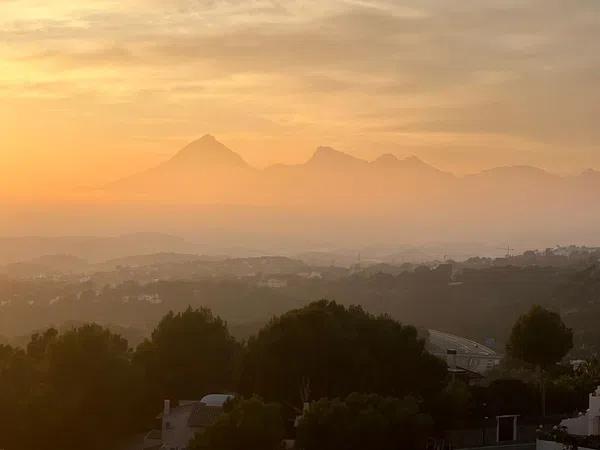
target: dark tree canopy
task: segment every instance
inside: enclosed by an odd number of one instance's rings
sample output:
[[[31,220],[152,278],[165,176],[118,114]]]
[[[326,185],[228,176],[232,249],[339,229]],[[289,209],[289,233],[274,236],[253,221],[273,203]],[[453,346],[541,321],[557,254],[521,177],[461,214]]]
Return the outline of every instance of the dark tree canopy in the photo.
[[[190,450],[277,450],[282,448],[282,441],[284,437],[284,425],[279,405],[272,403],[265,403],[258,397],[234,400],[231,405],[226,405],[226,413],[202,433],[198,434],[190,445]]]
[[[141,344],[136,351],[136,363],[142,367],[153,390],[164,398],[179,399],[189,399],[200,398],[206,393],[230,389],[234,384],[233,380],[236,359],[239,351],[239,346],[229,333],[225,322],[204,308],[195,310],[188,307],[184,312],[176,314],[170,312],[160,322],[152,334],[150,339]]]
[[[46,352],[46,375],[48,388],[40,399],[42,403],[36,409],[42,414],[48,416],[48,410],[53,411],[52,418],[46,419],[50,434],[46,437],[48,441],[60,441],[63,449],[94,448],[102,448],[103,444],[110,443],[112,438],[128,431],[134,416],[135,407],[132,394],[141,381],[135,375],[132,369],[127,341],[105,329],[97,325],[86,325],[58,336],[48,346]],[[111,430],[112,435],[106,435],[103,430]],[[55,424],[60,424],[59,428],[55,430]]]
[[[31,388],[40,381],[36,370],[24,351],[7,346],[1,344],[0,352],[0,448],[13,449],[20,445],[26,447],[23,438],[27,434],[28,421],[24,420],[28,415],[29,408],[27,403],[31,394]]]
[[[45,332],[41,333],[34,333],[31,337],[30,341],[27,346],[27,355],[35,360],[39,360],[43,359],[46,354],[49,345],[55,340],[58,335],[58,331],[53,328],[48,328]]]
[[[136,387],[142,384],[132,365],[127,343],[124,339],[97,325],[87,325],[59,334],[52,329],[32,337],[26,352],[7,348],[0,349],[0,403],[2,410],[2,429],[0,433],[0,445],[10,450],[77,450],[83,448],[91,450],[105,448],[135,428]]]
[[[297,432],[297,447],[304,450],[362,450],[366,449],[389,450],[416,450],[424,448],[424,443],[432,424],[431,418],[420,411],[419,403],[413,398],[398,399],[394,398],[386,398],[372,394],[352,394],[344,400],[335,399],[331,400],[324,399],[312,404],[300,421]]]
[[[557,313],[545,309],[537,305],[531,308],[529,312],[520,317],[513,327],[507,346],[507,353],[512,357],[541,368],[546,368],[559,362],[569,351],[573,346],[573,333],[571,329],[567,328]]]
[[[242,371],[242,390],[248,393],[256,393],[270,400],[281,401],[288,405],[298,405],[302,400],[326,397],[344,397],[352,392],[372,392],[388,395],[401,396],[411,393],[427,397],[443,388],[446,378],[446,367],[444,362],[426,352],[423,341],[418,338],[415,328],[402,325],[386,316],[372,316],[359,307],[345,307],[336,303],[323,300],[275,318],[253,338],[249,340],[247,352]]]

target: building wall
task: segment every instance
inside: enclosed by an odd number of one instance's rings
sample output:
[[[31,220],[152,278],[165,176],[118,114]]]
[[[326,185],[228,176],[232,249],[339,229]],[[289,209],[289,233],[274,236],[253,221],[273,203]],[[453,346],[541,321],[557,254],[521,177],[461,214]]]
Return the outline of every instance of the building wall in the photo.
[[[566,428],[569,434],[583,436],[595,436],[600,435],[600,387],[598,387],[595,392],[589,394],[589,407],[585,414],[577,417],[563,420],[560,425]]]
[[[197,430],[188,426],[188,420],[191,412],[194,407],[194,404],[188,404],[171,409],[169,414],[163,417],[162,437],[163,445],[166,450],[179,450],[186,449],[190,441],[194,436]]]
[[[562,426],[567,427],[568,433],[575,435],[584,436],[588,435],[588,424],[589,420],[587,415],[583,415],[578,417],[563,420],[560,424]]]
[[[551,441],[537,440],[536,446],[536,450],[564,450],[565,448],[564,444]],[[585,448],[581,447],[578,447],[578,450],[592,450],[590,449]]]

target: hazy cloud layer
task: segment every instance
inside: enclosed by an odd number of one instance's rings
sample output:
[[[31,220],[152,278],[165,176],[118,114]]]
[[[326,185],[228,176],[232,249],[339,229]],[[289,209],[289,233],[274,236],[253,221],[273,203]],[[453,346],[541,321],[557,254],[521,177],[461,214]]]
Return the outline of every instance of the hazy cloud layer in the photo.
[[[0,138],[0,152],[20,167],[27,166],[23,156],[8,155],[13,149],[21,155],[45,157],[60,150],[80,168],[61,175],[85,180],[87,164],[105,163],[105,178],[131,170],[136,161],[146,166],[158,158],[137,157],[143,154],[167,154],[192,137],[208,132],[216,133],[256,164],[303,160],[317,144],[336,145],[367,157],[385,151],[420,154],[452,170],[465,171],[490,164],[529,163],[566,171],[600,165],[597,147],[600,133],[595,119],[600,112],[600,3],[594,0],[537,0],[303,1],[101,0],[72,1],[4,0],[0,2],[0,89],[3,99],[0,114],[10,130]],[[131,154],[127,167],[116,169],[115,155]]]

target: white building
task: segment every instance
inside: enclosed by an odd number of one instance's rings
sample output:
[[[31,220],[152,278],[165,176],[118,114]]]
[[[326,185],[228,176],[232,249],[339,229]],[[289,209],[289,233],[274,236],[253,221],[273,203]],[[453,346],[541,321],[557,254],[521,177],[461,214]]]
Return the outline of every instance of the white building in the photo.
[[[435,330],[428,330],[428,350],[433,354],[447,361],[449,367],[459,368],[480,374],[484,374],[498,365],[502,359],[502,355],[498,354],[495,350],[472,340]]]
[[[581,413],[576,417],[563,420],[558,427],[554,429],[555,437],[551,434],[543,437],[537,440],[536,450],[561,450],[575,448],[581,450],[598,449],[600,430],[600,385],[594,392],[589,394],[589,406],[585,413]]]
[[[218,417],[223,414],[223,405],[234,396],[227,394],[212,394],[204,397],[199,401],[180,401],[177,407],[171,408],[171,402],[165,399],[162,417],[162,426],[160,435],[162,445],[160,448],[166,450],[187,450],[190,441],[194,438],[195,434],[202,431],[215,422]]]
[[[600,435],[600,385],[594,392],[589,394],[589,406],[586,412],[581,414],[577,417],[563,420],[560,424],[561,427],[565,427],[568,433],[572,435],[583,436],[596,436]]]

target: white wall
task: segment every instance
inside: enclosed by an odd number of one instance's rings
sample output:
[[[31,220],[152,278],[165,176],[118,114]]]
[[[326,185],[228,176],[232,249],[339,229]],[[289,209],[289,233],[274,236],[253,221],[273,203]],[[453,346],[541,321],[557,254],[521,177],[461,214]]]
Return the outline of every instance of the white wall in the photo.
[[[538,439],[536,443],[536,450],[563,450],[566,448],[563,444],[551,441],[540,440]],[[592,450],[590,449],[585,448],[581,447],[578,447],[578,450]]]
[[[175,449],[179,450],[187,447],[190,441],[194,436],[197,430],[189,427],[187,423],[189,417],[195,405],[193,403],[189,403],[171,409],[170,414],[163,416],[163,420],[162,439],[164,447],[169,450],[171,449]],[[166,426],[167,422],[170,426]]]
[[[588,425],[589,419],[587,415],[580,415],[582,416],[562,420],[560,424],[561,428],[563,426],[567,428],[569,434],[584,436],[588,436]]]

